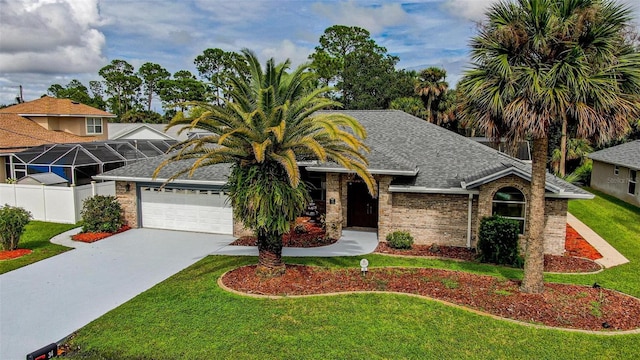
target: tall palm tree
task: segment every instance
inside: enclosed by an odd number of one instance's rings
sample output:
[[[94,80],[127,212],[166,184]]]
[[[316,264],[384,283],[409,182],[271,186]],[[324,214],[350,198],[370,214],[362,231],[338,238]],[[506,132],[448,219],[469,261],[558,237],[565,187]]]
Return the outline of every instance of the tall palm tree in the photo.
[[[448,88],[448,84],[445,80],[446,76],[446,71],[443,69],[435,67],[430,67],[421,71],[418,76],[415,87],[415,92],[422,100],[427,113],[427,120],[433,124],[437,119],[433,111],[437,112],[437,104],[440,99],[445,96]]]
[[[630,10],[622,5],[602,0],[518,0],[514,2],[505,1],[495,4],[489,9],[476,37],[471,41],[473,65],[461,81],[459,86],[463,99],[464,116],[472,119],[490,138],[506,137],[513,141],[528,137],[533,140],[532,171],[524,275],[520,291],[534,293],[543,292],[543,244],[546,166],[549,127],[566,119],[576,130],[576,137],[591,138],[599,142],[623,135],[628,130],[628,119],[638,114],[638,95],[640,91],[640,56],[624,43],[622,31],[631,19]]]
[[[285,266],[282,261],[282,235],[289,231],[292,223],[308,204],[309,198],[305,185],[300,180],[298,160],[330,161],[353,171],[367,183],[370,192],[374,194],[374,181],[367,169],[367,161],[364,153],[368,151],[362,140],[367,136],[365,130],[354,118],[338,113],[317,113],[318,110],[338,107],[339,103],[321,96],[331,90],[326,87],[318,89],[312,87],[314,79],[306,64],[287,74],[289,61],[276,65],[273,59],[268,60],[264,70],[254,53],[246,49],[241,52],[249,67],[249,72],[239,71],[230,79],[231,91],[221,105],[198,103],[206,110],[195,118],[175,118],[167,127],[182,126],[182,130],[197,128],[207,130],[211,135],[184,141],[175,146],[177,150],[156,169],[156,174],[163,167],[172,162],[185,159],[194,159],[191,165],[174,174],[171,179],[186,173],[191,174],[198,168],[220,163],[230,163],[231,169],[227,187],[235,218],[254,231],[258,239],[259,261],[257,272],[265,276],[276,276],[285,272]]]

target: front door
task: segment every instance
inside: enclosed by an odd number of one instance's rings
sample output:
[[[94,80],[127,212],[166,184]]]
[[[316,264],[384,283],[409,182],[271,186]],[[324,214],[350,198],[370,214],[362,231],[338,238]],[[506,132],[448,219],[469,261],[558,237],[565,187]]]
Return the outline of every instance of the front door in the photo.
[[[362,182],[348,182],[347,203],[347,227],[362,227],[377,228],[378,220],[378,199],[372,197],[369,193],[366,184]]]

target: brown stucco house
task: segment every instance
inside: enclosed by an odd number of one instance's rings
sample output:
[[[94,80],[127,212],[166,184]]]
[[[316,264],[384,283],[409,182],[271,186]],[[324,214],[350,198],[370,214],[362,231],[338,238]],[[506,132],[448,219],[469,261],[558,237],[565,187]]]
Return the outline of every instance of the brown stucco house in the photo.
[[[107,125],[107,118],[115,118],[114,114],[66,99],[61,99],[45,96],[39,99],[10,106],[0,109],[0,182],[4,182],[8,176],[18,178],[27,174],[26,169],[17,169],[11,165],[11,155],[32,147],[48,144],[78,143],[104,140],[108,138]]]
[[[590,186],[593,188],[618,198],[629,203],[640,206],[640,186],[638,183],[640,171],[640,140],[635,140],[630,142],[618,145],[589,154],[589,158],[593,159],[593,165]]]
[[[409,231],[418,244],[438,244],[475,248],[477,231],[481,217],[499,214],[518,220],[523,232],[527,232],[526,214],[529,204],[530,165],[469,139],[400,111],[383,110],[379,111],[340,111],[356,118],[367,130],[369,169],[377,181],[378,196],[374,198],[368,193],[364,184],[351,172],[334,164],[310,162],[301,163],[303,178],[316,187],[310,194],[325,212],[327,228],[331,236],[339,237],[343,228],[375,230],[382,241],[388,233],[398,230]],[[174,163],[162,170],[156,179],[152,178],[153,171],[163,159],[157,158],[139,162],[93,177],[100,180],[115,180],[117,195],[125,210],[125,216],[131,226],[225,233],[240,236],[245,232],[240,221],[234,221],[224,191],[230,166],[221,164],[199,169],[190,177],[182,177],[160,187],[175,171],[184,167],[189,162]],[[563,254],[568,199],[590,199],[593,195],[549,174],[546,186],[546,208],[545,253]]]

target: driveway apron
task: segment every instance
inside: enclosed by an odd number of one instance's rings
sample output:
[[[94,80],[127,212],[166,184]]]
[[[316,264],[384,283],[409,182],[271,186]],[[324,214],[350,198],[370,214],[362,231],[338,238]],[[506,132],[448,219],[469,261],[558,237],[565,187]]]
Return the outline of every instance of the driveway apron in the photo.
[[[0,360],[24,359],[27,354],[51,343],[58,341],[97,318],[208,255],[214,253],[234,240],[233,236],[148,229],[134,229],[7,273],[0,276]]]

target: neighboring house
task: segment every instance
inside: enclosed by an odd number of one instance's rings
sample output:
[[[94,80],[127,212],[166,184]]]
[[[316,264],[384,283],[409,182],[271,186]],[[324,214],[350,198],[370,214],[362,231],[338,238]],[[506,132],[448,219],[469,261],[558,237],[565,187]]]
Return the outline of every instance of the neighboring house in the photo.
[[[206,133],[202,130],[196,129],[189,131],[180,132],[181,127],[174,127],[167,129],[167,124],[126,123],[108,123],[109,135],[109,139],[116,140],[120,140],[124,139],[131,140],[149,140],[153,139],[158,140],[172,140],[183,141],[194,135]]]
[[[0,110],[0,182],[4,182],[6,178],[12,176],[12,155],[29,148],[46,144],[55,144],[89,142],[108,139],[108,133],[106,127],[107,119],[116,116],[112,114],[83,104],[76,103],[68,99],[59,99],[46,96],[39,99],[10,106]]]
[[[640,139],[595,152],[588,155],[593,161],[593,165],[590,184],[593,188],[640,207],[640,184],[638,184],[640,177]]]
[[[311,192],[313,200],[326,208],[326,224],[329,236],[340,237],[343,227],[376,229],[381,240],[395,230],[409,231],[417,244],[436,244],[467,247],[474,247],[480,218],[498,214],[520,221],[522,232],[527,232],[526,214],[530,203],[529,184],[531,176],[530,165],[469,139],[400,111],[386,110],[382,111],[340,111],[356,118],[367,130],[369,169],[377,181],[378,195],[375,199],[368,194],[365,184],[349,171],[333,164],[301,163],[303,178],[317,188]],[[224,188],[229,172],[229,164],[219,164],[198,169],[191,177],[183,176],[161,187],[172,174],[193,162],[188,160],[170,164],[153,179],[153,172],[164,157],[143,161],[96,176],[96,180],[116,180],[116,193],[124,208],[127,221],[133,226],[243,235],[246,231],[240,222],[234,221]],[[594,195],[548,174],[546,189],[545,253],[563,254],[568,199],[591,199]]]
[[[58,186],[62,186],[66,187],[68,184],[68,180],[54,173],[48,172],[46,173],[40,173],[28,175],[17,181],[17,184],[26,185],[35,185]]]

